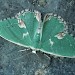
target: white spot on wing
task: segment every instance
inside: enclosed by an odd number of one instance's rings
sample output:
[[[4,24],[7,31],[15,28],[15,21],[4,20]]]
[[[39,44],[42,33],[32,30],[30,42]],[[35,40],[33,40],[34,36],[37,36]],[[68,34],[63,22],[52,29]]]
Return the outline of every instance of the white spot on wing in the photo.
[[[29,33],[27,32],[28,33],[23,33],[23,38],[27,36]]]
[[[49,40],[52,47],[54,43],[51,39],[50,39]]]

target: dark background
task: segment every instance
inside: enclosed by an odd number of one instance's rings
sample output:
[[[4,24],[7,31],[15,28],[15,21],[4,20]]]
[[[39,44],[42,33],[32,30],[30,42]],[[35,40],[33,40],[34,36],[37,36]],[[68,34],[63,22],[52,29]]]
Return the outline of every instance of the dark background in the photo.
[[[42,53],[43,52],[37,52],[37,54],[35,54],[31,53],[31,50],[20,46],[14,44],[7,41],[2,38],[0,38],[0,75],[75,75],[75,58],[66,58],[54,56]],[[68,27],[68,31],[71,35],[72,33],[74,38],[75,34],[75,0],[0,0],[0,20],[6,18],[8,18],[14,16],[19,12],[23,10],[28,8],[29,9],[35,9],[41,12],[43,16],[47,13],[50,12],[55,13],[61,16],[62,16],[62,17],[67,23]],[[22,50],[24,49],[26,51],[20,52],[20,50]]]

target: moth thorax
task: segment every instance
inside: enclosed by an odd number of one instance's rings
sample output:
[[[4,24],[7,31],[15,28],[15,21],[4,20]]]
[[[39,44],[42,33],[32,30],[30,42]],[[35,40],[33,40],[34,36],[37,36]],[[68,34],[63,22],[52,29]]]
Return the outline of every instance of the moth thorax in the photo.
[[[41,32],[41,27],[39,27],[37,31],[38,34],[42,33]]]

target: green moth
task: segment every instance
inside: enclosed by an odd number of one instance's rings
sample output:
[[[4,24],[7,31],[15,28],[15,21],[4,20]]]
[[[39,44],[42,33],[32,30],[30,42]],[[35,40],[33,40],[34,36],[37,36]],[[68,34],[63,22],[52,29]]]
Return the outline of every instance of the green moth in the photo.
[[[43,51],[43,52],[59,56],[68,57],[74,57],[75,55],[75,41],[73,37],[69,35],[67,31],[67,27],[66,23],[61,17],[56,15],[56,14],[49,13],[45,15],[43,21],[41,19],[41,13],[37,11],[33,10],[35,11],[24,10],[26,11],[22,11],[22,12],[17,14],[14,18],[9,19],[9,18],[5,20],[1,21],[0,22],[0,36],[5,39],[9,41],[22,46],[31,48],[31,49]]]

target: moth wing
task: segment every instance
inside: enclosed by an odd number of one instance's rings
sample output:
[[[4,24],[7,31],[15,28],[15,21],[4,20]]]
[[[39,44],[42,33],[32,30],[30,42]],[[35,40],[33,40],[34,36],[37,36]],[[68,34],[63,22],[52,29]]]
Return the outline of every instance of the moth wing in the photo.
[[[26,26],[26,28],[29,34],[32,41],[35,39],[33,39],[35,34],[37,31],[38,25],[39,27],[39,23],[38,19],[39,19],[38,15],[40,14],[41,16],[40,12],[36,11],[26,11],[28,12],[23,12],[22,15],[18,16],[18,17],[22,19]],[[38,18],[37,19],[37,17],[38,17]]]
[[[36,26],[38,26],[38,22],[34,16],[35,16],[34,13],[29,12],[26,12],[18,14],[18,16],[16,16],[16,18],[7,19],[7,20],[0,21],[0,36],[7,40],[19,45],[26,46],[24,47],[28,46],[32,46],[33,42],[32,44],[32,38],[34,34],[35,29],[36,31]]]
[[[63,22],[58,18],[53,16],[49,16],[49,18],[45,21],[42,34],[42,41],[41,50],[47,53],[53,54],[54,55],[63,56],[70,57],[74,57],[75,55],[75,41],[73,37],[66,33],[64,33],[64,32],[66,28],[65,27],[65,23]]]

